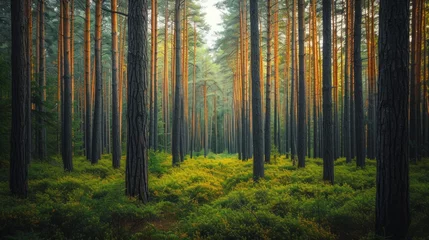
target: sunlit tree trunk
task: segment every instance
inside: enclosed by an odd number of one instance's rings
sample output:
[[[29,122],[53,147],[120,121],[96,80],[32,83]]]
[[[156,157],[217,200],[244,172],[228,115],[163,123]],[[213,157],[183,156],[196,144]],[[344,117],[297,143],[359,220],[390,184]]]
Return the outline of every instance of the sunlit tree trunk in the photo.
[[[151,104],[152,106],[150,110],[151,111],[150,118],[150,129],[151,127],[150,136],[150,144],[151,148],[157,150],[157,115],[158,111],[157,104],[157,0],[152,0],[151,3],[151,24],[152,28],[151,39]]]
[[[278,0],[274,0],[274,17],[273,15],[274,21],[273,41],[274,43],[274,144],[277,148],[278,151],[280,146],[279,141],[280,141],[278,133],[280,132],[279,126],[279,114],[278,110],[279,106],[279,39],[278,41],[279,35],[279,25],[278,21],[279,21],[278,17],[279,11]]]
[[[265,104],[266,102],[265,113],[265,128],[264,132],[265,136],[265,144],[264,142],[265,150],[265,162],[270,162],[271,144],[271,126],[270,128],[271,122],[271,80],[271,24],[271,0],[267,0],[267,56],[266,63],[267,61],[266,80],[266,99]]]
[[[208,151],[208,113],[207,96],[207,85],[205,81],[203,86],[204,104],[204,157],[207,157]]]
[[[72,124],[73,122],[74,117],[75,89],[74,70],[74,0],[70,0],[70,44],[70,70],[71,90],[72,117]],[[72,138],[74,134],[72,128]]]
[[[290,135],[291,155],[291,159],[294,165],[295,163],[296,148],[295,121],[296,117],[295,112],[296,99],[295,94],[296,93],[295,86],[295,81],[296,83],[295,77],[296,65],[295,61],[296,54],[295,56],[296,49],[295,51],[296,45],[296,25],[295,21],[296,1],[298,0],[292,0],[293,4],[292,15],[292,38],[291,42],[292,48],[291,46],[292,51],[291,62],[291,92],[290,115]]]
[[[290,137],[289,139],[291,129],[289,128],[290,124],[289,123],[291,120],[289,115],[289,111],[290,107],[289,106],[290,102],[289,98],[290,94],[290,79],[290,57],[291,53],[290,49],[291,39],[291,19],[289,13],[290,9],[288,0],[286,0],[287,23],[286,31],[285,56],[284,76],[285,82],[285,119],[284,123],[285,129],[285,150],[286,154],[290,153]]]
[[[192,111],[192,128],[191,141],[190,156],[192,159],[193,155],[193,152],[195,148],[196,128],[196,80],[196,48],[197,36],[196,23],[194,20],[194,42],[193,71],[193,92]]]
[[[168,5],[168,1],[166,1],[165,11],[164,36],[164,80],[163,84],[164,88],[163,93],[163,106],[164,112],[163,110],[164,132],[164,151],[167,152],[168,141],[169,137],[168,138],[169,122],[169,87],[168,60],[168,22],[169,18]]]
[[[118,71],[118,46],[117,23],[117,13],[112,13],[117,11],[117,0],[111,0],[111,8],[112,12],[111,16],[112,40],[112,96],[112,129],[112,142],[113,140],[112,164],[114,168],[120,168],[121,148],[120,132],[119,123],[119,117],[118,94],[118,80],[119,76]]]
[[[316,0],[311,0],[311,10],[310,27],[312,38],[312,49],[311,47],[312,55],[312,62],[314,78],[313,85],[313,107],[312,111],[313,115],[313,154],[315,158],[320,157],[319,152],[319,148],[320,148],[318,139],[319,135],[318,120],[318,96],[319,92],[318,85],[319,80],[318,69],[317,46],[317,34],[316,23],[317,19],[316,4]]]
[[[349,42],[351,29],[350,24],[351,26],[350,11],[351,7],[350,6],[350,0],[346,0],[346,29],[347,35],[346,33],[345,50],[345,65],[344,72],[345,70],[344,79],[344,127],[343,131],[344,141],[344,148],[346,160],[347,164],[351,162],[351,151],[350,132],[351,134],[350,125],[350,82],[349,84],[350,76],[350,47],[351,49]]]
[[[119,92],[119,124],[120,138],[122,143],[122,133],[123,127],[122,129],[123,119],[123,90],[127,85],[127,81],[125,81],[125,77],[124,76],[126,71],[125,70],[125,55],[126,29],[126,21],[123,21],[121,33],[121,37],[120,64],[120,68],[119,66],[120,71]]]

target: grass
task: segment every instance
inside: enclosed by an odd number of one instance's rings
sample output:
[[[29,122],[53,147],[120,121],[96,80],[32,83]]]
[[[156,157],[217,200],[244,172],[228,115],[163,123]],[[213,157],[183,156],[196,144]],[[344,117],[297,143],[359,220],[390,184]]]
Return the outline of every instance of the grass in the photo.
[[[29,173],[29,199],[17,199],[10,196],[7,183],[8,165],[4,160],[0,166],[0,237],[8,239],[373,239],[375,195],[375,161],[369,160],[365,169],[357,169],[354,164],[346,164],[344,158],[335,161],[335,186],[322,182],[322,161],[318,159],[308,159],[306,169],[298,169],[282,156],[264,167],[266,178],[255,184],[252,179],[252,161],[239,161],[235,155],[219,154],[209,154],[207,158],[200,156],[187,160],[178,167],[171,168],[171,155],[150,152],[149,175],[150,204],[143,205],[137,200],[125,196],[124,172],[125,158],[120,169],[112,169],[109,155],[104,156],[96,166],[81,157],[74,158],[75,172],[65,173],[59,160],[54,160],[48,163],[31,162]],[[412,216],[410,232],[414,239],[425,239],[429,234],[429,161],[425,160],[410,166],[410,197]]]

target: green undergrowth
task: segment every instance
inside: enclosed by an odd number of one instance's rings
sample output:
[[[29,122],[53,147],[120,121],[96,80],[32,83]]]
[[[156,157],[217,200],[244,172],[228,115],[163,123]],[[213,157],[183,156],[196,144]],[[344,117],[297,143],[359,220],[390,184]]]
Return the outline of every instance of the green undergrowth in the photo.
[[[322,159],[308,159],[306,169],[297,169],[285,156],[275,156],[271,164],[265,164],[265,178],[256,184],[252,179],[252,161],[239,161],[236,155],[220,154],[216,155],[211,153],[205,158],[199,152],[193,160],[188,157],[179,167],[171,167],[171,155],[151,152],[149,164],[149,180],[150,202],[145,205],[134,199],[125,196],[125,156],[120,169],[112,169],[109,155],[104,155],[98,164],[92,165],[81,156],[74,159],[75,170],[71,173],[63,172],[60,159],[47,162],[32,161],[29,172],[29,190],[28,199],[18,199],[9,195],[7,178],[8,172],[8,161],[2,161],[0,165],[0,238],[11,239],[375,239],[373,233],[375,217],[375,161],[368,160],[366,169],[356,168],[355,164],[347,164],[343,158],[335,161],[335,186],[322,182]],[[410,164],[410,181],[412,220],[409,230],[415,239],[425,239],[429,234],[429,160],[423,160],[416,165]]]

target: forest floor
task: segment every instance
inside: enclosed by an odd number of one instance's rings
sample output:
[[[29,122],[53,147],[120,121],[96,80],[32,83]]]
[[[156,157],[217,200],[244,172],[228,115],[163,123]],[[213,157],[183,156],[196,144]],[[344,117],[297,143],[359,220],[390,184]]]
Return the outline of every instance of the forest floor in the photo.
[[[0,161],[0,238],[21,239],[202,239],[374,239],[373,231],[375,218],[375,160],[368,160],[366,169],[358,169],[354,163],[346,164],[344,158],[335,161],[335,186],[322,182],[322,159],[308,159],[306,169],[298,169],[284,156],[273,159],[271,164],[265,164],[265,179],[255,184],[252,179],[252,161],[239,161],[236,155],[211,154],[206,158],[199,156],[193,159],[187,159],[179,167],[171,168],[171,156],[163,153],[150,153],[150,173],[149,180],[150,202],[146,205],[125,196],[125,156],[120,169],[111,168],[110,156],[104,156],[98,164],[92,165],[81,156],[74,159],[75,170],[71,173],[63,172],[60,159],[47,162],[32,162],[29,171],[29,189],[28,200],[17,199],[10,196],[8,188],[8,161]],[[416,239],[427,239],[429,232],[429,158],[410,166],[410,204],[412,215],[410,234]]]

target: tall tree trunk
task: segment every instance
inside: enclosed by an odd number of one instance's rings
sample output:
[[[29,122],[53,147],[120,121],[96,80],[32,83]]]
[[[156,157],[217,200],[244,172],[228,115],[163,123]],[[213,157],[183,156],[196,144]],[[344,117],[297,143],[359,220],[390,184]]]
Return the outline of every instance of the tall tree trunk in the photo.
[[[166,136],[168,135],[169,123],[169,90],[168,85],[169,87],[168,70],[168,22],[169,18],[168,5],[168,1],[166,1],[165,12],[165,17],[164,32],[165,30],[164,39],[164,86],[163,97],[164,119],[164,151],[167,152],[168,139],[170,139]]]
[[[117,0],[111,0],[111,7],[112,13],[111,17],[112,39],[112,129],[112,137],[113,145],[112,164],[114,168],[120,168],[121,149],[121,145],[119,123],[119,117],[118,94],[118,47],[117,24],[117,14],[112,12],[117,12]]]
[[[364,114],[363,103],[362,80],[362,70],[361,47],[361,32],[362,10],[363,6],[361,0],[356,0],[354,5],[355,7],[354,35],[354,78],[355,120],[356,151],[356,162],[358,167],[365,167],[365,137]]]
[[[63,41],[64,37],[63,35],[64,31],[63,26],[64,28],[64,10],[63,1],[60,1],[60,10],[59,8],[60,14],[59,26],[58,45],[58,56],[59,54],[58,63],[59,64],[58,69],[59,73],[58,78],[58,88],[57,92],[58,96],[58,126],[57,130],[59,134],[58,143],[59,141],[58,148],[58,154],[62,154],[63,142],[63,137],[62,132],[64,123],[63,119],[64,115],[63,113],[64,108],[63,103],[64,105],[63,97],[64,95],[63,90],[64,82],[63,84],[64,68],[64,45]]]
[[[338,82],[338,59],[337,34],[336,1],[337,0],[333,0],[332,3],[332,10],[331,8],[332,16],[331,14],[332,20],[332,30],[331,32],[332,36],[333,52],[332,50],[333,66],[333,94],[334,94],[333,99],[333,112],[334,110],[333,117],[334,117],[332,126],[334,130],[333,134],[334,138],[333,142],[334,148],[333,155],[334,153],[334,159],[338,158],[340,154],[339,147],[339,132],[340,124],[339,126],[338,105],[339,107],[338,94],[339,89]]]
[[[410,90],[410,131],[409,135],[410,139],[409,141],[410,147],[410,158],[414,163],[419,157],[419,137],[420,131],[418,121],[419,110],[418,112],[419,105],[418,101],[419,89],[420,63],[421,44],[419,44],[420,40],[420,36],[421,28],[419,28],[420,21],[421,9],[420,5],[421,0],[414,0],[412,7],[412,31],[411,38],[412,36],[411,47],[411,57]]]
[[[102,14],[101,10],[102,6],[102,0],[96,0],[96,14],[95,21],[96,19],[95,28],[95,91],[94,112],[93,121],[92,150],[92,154],[91,163],[95,165],[101,157],[102,145],[102,137],[101,139],[102,131],[102,61],[101,45],[102,37],[101,32]]]
[[[207,85],[205,81],[203,86],[204,104],[204,157],[207,157],[208,151],[208,113],[207,96]]]
[[[72,110],[71,108],[72,114],[72,125],[73,123],[74,115],[75,95],[75,90],[74,69],[74,0],[70,0],[70,51],[70,71],[71,91],[71,98]],[[74,137],[74,133],[72,128],[72,138]],[[72,145],[74,144],[72,141]]]
[[[64,169],[66,171],[73,171],[72,156],[72,105],[71,96],[72,94],[71,89],[70,66],[69,60],[70,58],[70,45],[69,41],[70,33],[70,22],[69,18],[70,14],[69,5],[69,0],[63,0],[64,12],[63,30],[64,58],[64,75],[63,79],[64,87],[64,102],[63,107],[64,105],[63,115],[64,113],[63,122],[64,120],[63,129],[63,143],[62,154]]]
[[[28,183],[28,165],[31,156],[28,153],[28,149],[32,149],[27,138],[31,138],[31,125],[27,122],[31,119],[28,115],[30,112],[30,90],[29,61],[28,47],[29,43],[28,32],[28,23],[26,18],[29,10],[31,11],[30,1],[26,0],[11,0],[11,26],[12,48],[11,55],[12,77],[12,119],[11,136],[9,187],[12,194],[21,197],[27,197]]]
[[[332,116],[332,90],[331,67],[331,4],[330,0],[323,0],[323,179],[330,182],[332,185],[334,182],[334,151],[333,139]]]
[[[265,130],[264,132],[265,136],[265,140],[264,144],[265,148],[265,162],[270,163],[271,143],[271,126],[270,128],[271,122],[271,92],[270,94],[271,88],[271,0],[267,0],[267,56],[266,85],[266,97],[265,120]]]
[[[181,121],[180,123],[181,115],[181,99],[182,88],[181,84],[182,80],[181,65],[181,7],[181,0],[175,0],[175,69],[176,73],[175,82],[175,88],[174,99],[175,97],[174,105],[172,133],[172,145],[173,165],[179,164],[180,160],[180,142],[181,140],[180,135]]]
[[[305,167],[305,153],[306,149],[305,142],[306,135],[305,132],[306,110],[305,87],[305,79],[304,72],[305,74],[304,63],[304,4],[304,0],[298,0],[298,21],[299,29],[298,33],[299,43],[299,80],[298,103],[299,107],[298,108],[298,167],[302,168]]]
[[[291,130],[289,127],[290,126],[289,122],[291,121],[289,114],[289,108],[290,100],[289,102],[290,83],[288,79],[289,78],[290,78],[289,74],[291,72],[289,68],[290,64],[290,56],[291,51],[289,50],[291,45],[291,35],[291,18],[289,14],[290,8],[289,4],[289,0],[286,0],[287,24],[286,31],[286,35],[285,64],[284,68],[285,76],[284,75],[285,81],[285,119],[284,123],[285,131],[285,149],[286,155],[291,152],[290,151],[290,139],[289,135]]]
[[[44,121],[45,115],[45,109],[44,105],[46,100],[46,93],[45,86],[46,88],[45,71],[45,53],[44,55],[45,48],[44,41],[45,41],[44,37],[45,33],[44,18],[44,0],[40,0],[38,4],[39,13],[39,24],[38,28],[39,34],[39,49],[38,80],[38,93],[39,99],[38,106],[37,111],[38,109],[38,125],[37,140],[38,150],[37,148],[38,155],[37,153],[39,159],[42,160],[46,158],[46,134],[45,119]]]
[[[280,94],[279,87],[279,38],[279,17],[278,19],[279,11],[279,4],[278,0],[274,0],[274,30],[273,34],[274,50],[273,48],[274,54],[274,144],[279,152],[280,150],[280,146],[279,141],[280,143],[279,134],[280,130],[279,125],[279,92]]]
[[[295,86],[295,75],[296,67],[295,69],[296,64],[295,61],[296,36],[295,32],[296,28],[295,19],[296,1],[298,0],[292,0],[293,4],[292,15],[292,38],[291,42],[292,48],[291,46],[292,51],[291,60],[291,92],[290,115],[290,137],[291,155],[291,159],[294,165],[295,163],[296,146],[295,123],[295,117],[296,119],[295,112],[295,91],[296,93]]]
[[[196,48],[197,36],[196,23],[194,20],[194,49],[193,76],[193,93],[192,112],[192,127],[190,156],[192,159],[193,155],[193,152],[195,148],[196,128]]]
[[[351,28],[350,27],[351,23],[350,16],[350,0],[346,0],[346,29],[347,35],[346,33],[345,50],[345,65],[344,72],[345,70],[344,79],[344,127],[343,131],[344,137],[344,150],[347,164],[351,162],[351,145],[350,132],[351,134],[350,125],[350,82],[349,84],[350,78],[350,47],[349,40],[350,36],[349,36]]]
[[[319,81],[318,67],[317,46],[317,33],[316,24],[317,18],[316,5],[316,1],[312,0],[311,11],[310,10],[311,16],[310,21],[312,40],[312,55],[314,76],[313,89],[313,126],[313,154],[315,158],[320,158],[319,149],[320,149],[319,142],[319,135],[318,116],[319,114],[318,109]]]
[[[152,29],[151,38],[151,93],[151,100],[150,129],[151,127],[150,136],[150,147],[156,150],[157,146],[157,110],[158,112],[157,105],[157,0],[152,0],[151,3],[151,25]]]
[[[252,66],[251,70],[252,80],[252,107],[253,129],[253,178],[256,182],[260,178],[264,177],[264,169],[263,148],[262,139],[263,131],[262,124],[261,105],[260,78],[259,67],[260,69],[259,34],[258,23],[259,19],[258,4],[258,0],[250,0],[250,4],[251,26],[251,62]]]
[[[378,150],[377,159],[376,222],[376,234],[393,239],[406,239],[410,220],[409,197],[409,176],[408,122],[409,67],[408,63],[409,55],[409,0],[380,0],[379,68],[378,96],[377,135],[377,146]],[[395,19],[395,24],[391,25],[391,19]]]
[[[128,64],[127,71],[128,83],[127,120],[128,124],[127,139],[126,176],[126,195],[136,197],[145,203],[147,202],[149,197],[148,182],[148,135],[147,108],[148,98],[147,94],[148,82],[148,71],[147,36],[148,0],[129,0],[128,25],[128,48],[129,48],[127,60]]]
[[[84,39],[84,68],[85,88],[86,90],[85,95],[86,99],[85,100],[86,104],[85,109],[86,107],[85,118],[85,153],[88,160],[91,158],[92,154],[91,148],[92,142],[92,135],[91,120],[92,110],[91,87],[91,47],[90,49],[91,40],[90,32],[91,20],[90,16],[91,8],[90,10],[91,0],[85,0],[85,16]]]

